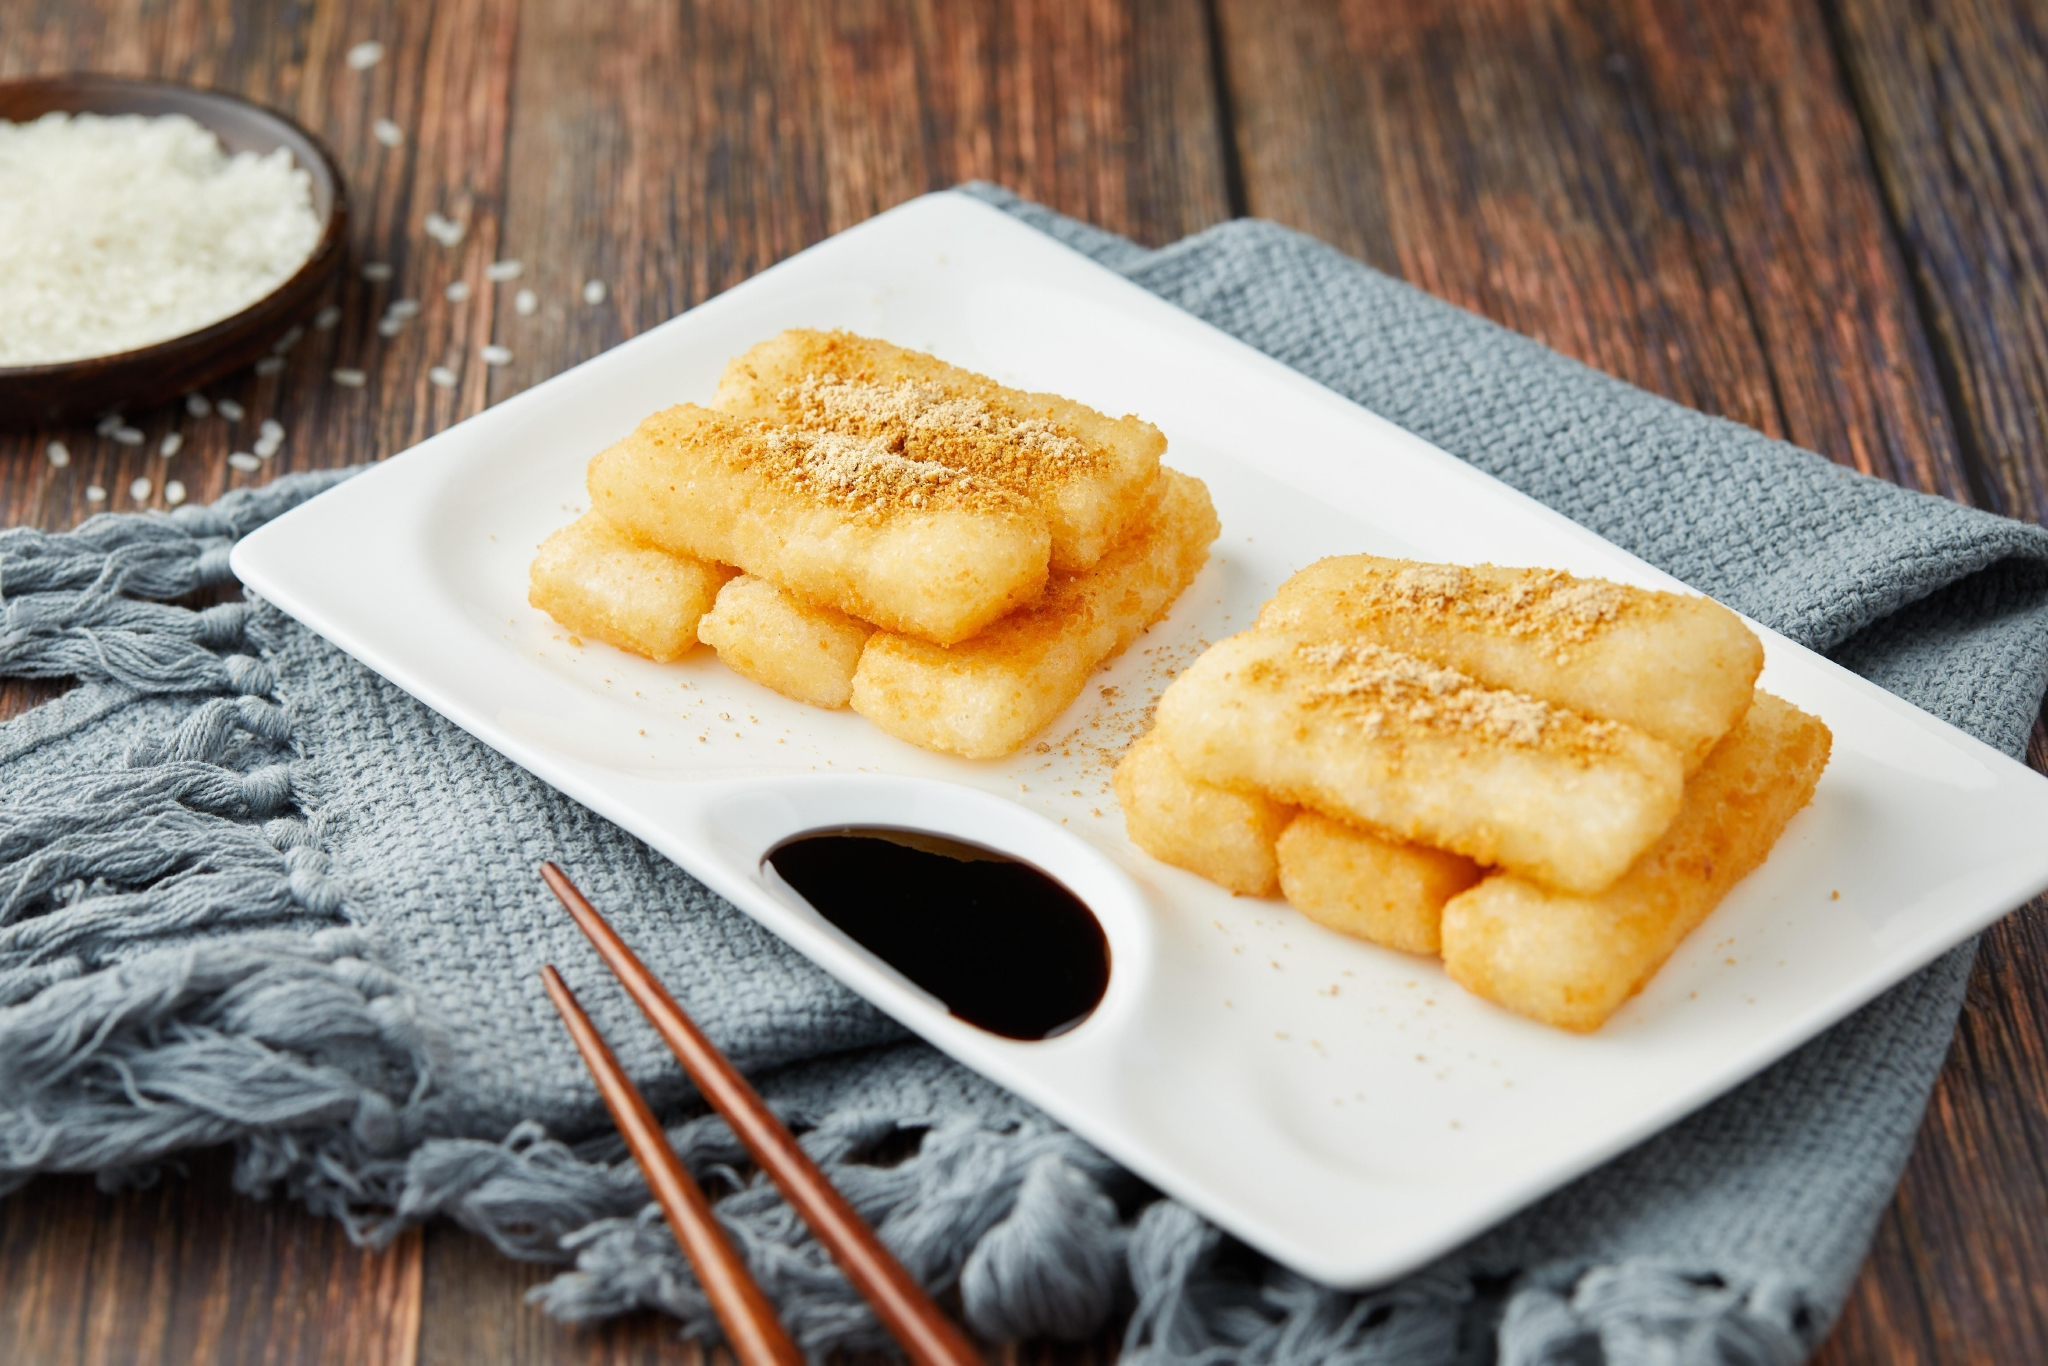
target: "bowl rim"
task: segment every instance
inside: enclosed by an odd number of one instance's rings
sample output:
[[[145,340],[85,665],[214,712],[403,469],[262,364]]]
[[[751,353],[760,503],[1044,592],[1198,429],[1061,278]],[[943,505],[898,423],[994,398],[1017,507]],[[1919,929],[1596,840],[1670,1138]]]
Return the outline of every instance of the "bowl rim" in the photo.
[[[273,299],[332,269],[330,258],[340,247],[347,220],[347,185],[341,167],[327,143],[289,114],[232,92],[180,82],[88,71],[0,79],[0,92],[32,91],[40,87],[56,92],[86,87],[112,87],[166,93],[243,106],[246,110],[289,129],[311,148],[317,166],[305,167],[310,173],[324,175],[331,188],[331,204],[313,249],[297,269],[269,291],[230,314],[194,330],[128,350],[23,366],[0,366],[0,380],[60,379],[90,367],[145,365],[230,332]],[[218,133],[205,119],[193,115],[194,119],[218,137]],[[92,108],[61,112],[96,113]]]

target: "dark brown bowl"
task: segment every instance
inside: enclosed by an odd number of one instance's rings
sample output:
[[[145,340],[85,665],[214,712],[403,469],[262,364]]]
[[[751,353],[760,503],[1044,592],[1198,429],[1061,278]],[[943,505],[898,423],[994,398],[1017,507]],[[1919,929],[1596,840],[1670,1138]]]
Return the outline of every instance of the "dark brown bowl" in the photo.
[[[313,253],[298,271],[268,295],[243,310],[197,331],[130,351],[45,365],[0,367],[0,427],[17,428],[64,423],[113,411],[139,410],[181,396],[257,361],[289,326],[309,311],[325,281],[343,259],[346,230],[346,198],[342,173],[322,143],[292,119],[232,95],[180,85],[92,74],[0,81],[0,121],[25,122],[53,111],[154,116],[183,113],[215,133],[229,153],[267,153],[283,145],[309,174],[312,206],[325,225]]]

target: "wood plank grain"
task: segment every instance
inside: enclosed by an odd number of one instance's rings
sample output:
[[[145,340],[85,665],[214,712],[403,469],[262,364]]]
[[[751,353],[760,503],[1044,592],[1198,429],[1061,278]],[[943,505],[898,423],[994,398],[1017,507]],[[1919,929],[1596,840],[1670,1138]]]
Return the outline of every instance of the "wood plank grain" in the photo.
[[[1849,100],[1818,16],[1804,0],[1606,0],[1475,0],[1471,4],[1218,0],[1231,98],[1241,115],[1238,146],[1250,210],[1317,234],[1387,270],[1638,385],[1793,440],[1897,483],[1967,499],[1973,496]]]
[[[470,1366],[474,1363],[602,1362],[609,1366],[695,1366],[704,1362],[729,1363],[733,1358],[725,1348],[708,1351],[681,1338],[674,1320],[652,1312],[635,1313],[582,1328],[557,1322],[525,1303],[525,1294],[557,1273],[560,1268],[508,1261],[486,1241],[448,1223],[438,1223],[425,1230],[425,1301],[434,1308],[423,1318],[417,1366]]]
[[[2001,512],[2038,522],[2048,520],[2048,7],[2031,0],[1825,0],[1840,36],[1844,62],[1864,114],[1877,166],[1929,323],[1940,340],[1964,441],[1988,472],[1988,504]]]
[[[420,1234],[405,1234],[385,1253],[351,1247],[341,1226],[283,1202],[256,1202],[234,1194],[225,1153],[195,1154],[185,1177],[175,1175],[148,1189],[105,1195],[86,1177],[44,1178],[0,1204],[0,1361],[107,1364],[219,1361],[349,1361],[371,1366],[413,1366],[418,1336],[422,1264]]]
[[[939,4],[932,0],[674,4],[640,0],[601,8],[532,3],[524,10],[505,222],[506,249],[529,261],[542,308],[499,335],[516,353],[500,387],[517,387],[647,328],[828,235],[914,196],[973,178],[997,179],[1028,195],[1146,241],[1169,241],[1228,215],[1200,7],[1191,0],[1092,0],[1086,4]],[[587,278],[608,283],[610,300],[593,308],[578,293]]]

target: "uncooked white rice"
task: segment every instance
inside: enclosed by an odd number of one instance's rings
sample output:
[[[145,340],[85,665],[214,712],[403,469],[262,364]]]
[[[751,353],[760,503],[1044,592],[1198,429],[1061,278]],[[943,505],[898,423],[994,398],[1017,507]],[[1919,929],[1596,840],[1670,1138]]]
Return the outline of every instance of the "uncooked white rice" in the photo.
[[[457,280],[449,284],[444,291],[444,297],[451,302],[464,302],[470,297],[471,289],[467,281]]]
[[[372,40],[358,43],[351,47],[346,54],[346,63],[350,68],[360,71],[374,67],[384,56],[384,48],[380,42]]]
[[[351,368],[337,368],[331,372],[331,377],[336,384],[346,387],[360,388],[365,385],[367,376],[363,370]]]
[[[244,472],[252,472],[260,468],[262,462],[253,455],[245,452],[234,452],[228,456],[227,463],[231,468]]]
[[[531,288],[522,288],[516,294],[514,300],[515,311],[521,316],[531,316],[538,310],[538,301],[537,294]]]
[[[256,374],[260,376],[273,376],[283,372],[286,362],[282,356],[272,355],[258,360],[253,367]]]
[[[164,485],[163,492],[166,503],[172,506],[177,506],[185,500],[187,490],[180,480],[169,480]]]
[[[508,281],[518,277],[522,272],[523,264],[520,260],[509,258],[492,262],[484,269],[486,278],[495,282]]]
[[[226,153],[214,134],[183,114],[155,117],[51,113],[26,124],[0,122],[0,258],[9,264],[0,274],[0,366],[46,364],[120,352],[183,336],[233,315],[276,289],[309,258],[322,228],[312,207],[310,178],[282,147],[264,156]]]
[[[286,430],[280,422],[274,418],[265,418],[260,425],[260,436],[265,439],[281,442],[286,434]]]
[[[339,322],[341,315],[341,309],[336,305],[330,304],[321,308],[315,316],[314,325],[317,329],[323,331],[330,330]]]
[[[212,410],[211,402],[202,394],[195,393],[187,396],[185,400],[185,407],[188,414],[195,418],[203,418],[208,416]]]
[[[592,279],[587,281],[583,287],[582,295],[585,302],[590,305],[597,305],[603,303],[607,295],[607,287],[602,280]]]
[[[144,433],[140,430],[131,426],[122,425],[117,427],[109,433],[112,439],[122,445],[137,446],[142,444],[144,440]]]
[[[394,270],[391,264],[382,262],[371,262],[363,265],[361,269],[362,278],[371,282],[381,282],[390,280],[393,276]]]
[[[460,243],[466,230],[462,224],[435,211],[430,211],[424,217],[423,226],[428,235],[447,248],[452,248]]]
[[[108,496],[104,487],[95,484],[89,486],[84,490],[87,501],[95,504],[104,502]]]
[[[215,408],[221,417],[231,423],[239,423],[246,414],[243,406],[237,401],[229,397],[216,401]]]
[[[164,436],[159,445],[159,455],[167,459],[176,456],[182,447],[183,438],[180,433],[173,431]]]
[[[70,464],[71,456],[67,446],[61,441],[51,440],[46,447],[46,454],[48,461],[53,467],[62,468],[66,467]]]
[[[436,366],[429,369],[427,377],[432,384],[444,389],[451,389],[457,386],[458,376],[453,369],[443,366]]]
[[[500,366],[510,363],[513,358],[513,353],[509,348],[496,344],[485,345],[481,350],[481,356],[487,365]]]
[[[387,118],[379,118],[373,122],[372,130],[375,140],[386,147],[395,148],[401,146],[405,140],[403,130],[394,122]]]
[[[145,477],[138,477],[131,482],[129,493],[132,500],[140,502],[149,498],[153,490],[152,481]]]

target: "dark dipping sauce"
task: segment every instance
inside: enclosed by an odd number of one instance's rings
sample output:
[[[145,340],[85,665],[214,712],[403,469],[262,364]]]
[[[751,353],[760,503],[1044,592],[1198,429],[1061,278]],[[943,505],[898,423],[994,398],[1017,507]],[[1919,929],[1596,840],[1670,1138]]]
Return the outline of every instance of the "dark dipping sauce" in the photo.
[[[1049,1039],[1082,1023],[1107,991],[1110,965],[1109,945],[1094,914],[1068,889],[1035,867],[984,848],[920,832],[855,827],[804,834],[770,851],[765,861],[824,918],[947,1006],[953,1015],[992,1033],[1019,1040]]]

